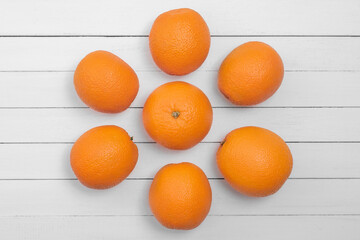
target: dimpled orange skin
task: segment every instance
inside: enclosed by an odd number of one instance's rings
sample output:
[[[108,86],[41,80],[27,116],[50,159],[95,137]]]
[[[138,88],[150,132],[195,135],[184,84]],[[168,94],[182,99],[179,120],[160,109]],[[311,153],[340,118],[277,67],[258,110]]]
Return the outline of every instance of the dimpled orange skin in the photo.
[[[205,94],[198,88],[188,83],[177,81],[164,84],[159,87],[152,92],[146,101],[143,110],[143,123],[146,130],[152,139],[163,146],[171,149],[180,150],[191,148],[201,141],[208,133],[212,124],[213,114],[211,105]]]
[[[123,111],[128,108],[135,98],[138,92],[139,86],[139,82],[136,74],[132,68],[124,61],[115,55],[109,52],[100,50],[91,53],[84,57],[78,65],[74,74],[74,85],[78,95],[85,104],[97,111],[107,113],[118,113]]]
[[[171,75],[184,75],[194,71],[202,65],[208,54],[210,46],[210,33],[206,23],[199,13],[191,9],[185,8],[170,11],[160,14],[154,22],[149,35],[149,44],[151,53],[154,61],[161,70]]]
[[[221,65],[218,74],[218,86],[223,95],[230,100],[233,104],[245,106],[259,104],[272,96],[280,86],[282,82],[284,74],[284,68],[283,63],[279,55],[273,48],[266,44],[261,42],[248,42],[234,49],[225,59]]]
[[[151,210],[158,221],[164,226],[171,229],[176,229],[189,230],[195,228],[201,224],[206,217],[210,209],[212,200],[212,191],[208,179],[202,170],[194,164],[183,162],[185,163],[173,164],[169,164],[160,169],[154,178],[149,191],[149,202]]]
[[[291,173],[293,164],[292,155],[286,143],[276,134],[266,129],[257,127],[242,127],[234,130],[228,134],[222,144],[219,148],[217,154],[217,166],[227,182],[236,190],[248,196],[257,197],[264,197],[273,194],[279,190],[285,182]]]
[[[110,125],[96,127],[84,133],[75,143],[72,148],[70,156],[72,169],[79,180],[82,184],[90,188],[99,189],[106,189],[115,186],[125,179],[131,172],[134,168],[137,162],[138,156],[138,150],[136,145],[125,130],[116,126]]]

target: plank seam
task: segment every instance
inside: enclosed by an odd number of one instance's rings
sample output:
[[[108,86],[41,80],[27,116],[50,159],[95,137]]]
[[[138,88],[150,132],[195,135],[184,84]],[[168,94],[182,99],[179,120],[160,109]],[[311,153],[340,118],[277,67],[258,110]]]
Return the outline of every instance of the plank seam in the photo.
[[[347,144],[360,143],[360,141],[284,141],[287,143],[295,144],[312,143],[317,144],[317,143],[321,144],[325,143],[334,144]],[[45,144],[73,144],[75,143],[71,141],[69,142],[0,142],[0,145],[23,144],[40,144],[38,145]],[[198,144],[209,144],[213,143],[214,144],[219,144],[222,142],[220,141],[203,141]],[[156,142],[148,142],[134,141],[134,143],[139,144],[156,144]]]
[[[360,216],[360,213],[355,213],[347,214],[349,213],[329,214],[308,214],[304,213],[306,214],[228,214],[230,215],[224,214],[209,214],[208,217],[301,217],[305,216],[312,217],[334,217],[345,216],[343,217],[350,216]],[[32,218],[37,217],[41,218],[58,217],[62,218],[63,217],[67,217],[65,218],[72,217],[86,218],[89,217],[153,217],[153,215],[152,214],[130,215],[112,215],[101,214],[97,215],[6,215],[0,216],[0,218],[12,217],[17,218]]]
[[[0,73],[48,73],[46,72],[53,73],[62,73],[73,72],[76,70],[53,70],[50,69],[46,70],[0,70]],[[354,73],[360,72],[360,70],[348,69],[333,70],[323,69],[316,69],[318,70],[310,69],[286,69],[283,71],[288,72],[330,72],[328,73],[337,72],[356,72]],[[156,69],[133,69],[137,72],[161,72],[160,70]],[[202,69],[198,69],[197,72],[218,72],[218,70],[210,69],[206,70]]]
[[[76,181],[79,179],[75,178],[2,178],[0,181]],[[337,177],[333,178],[327,177],[322,178],[312,177],[306,177],[302,178],[296,177],[298,178],[289,177],[288,180],[360,180],[360,177]],[[129,177],[131,178],[127,178],[123,181],[151,181],[154,179],[152,178],[146,178],[148,177],[140,178],[133,178]],[[214,181],[222,181],[225,179],[223,178],[217,178],[211,177],[207,180]]]
[[[147,34],[123,34],[119,35],[113,34],[12,34],[6,35],[8,34],[1,34],[0,38],[147,38],[150,36]],[[360,37],[360,35],[356,34],[259,34],[248,34],[244,35],[238,34],[212,34],[211,37],[216,38],[223,38],[234,37],[241,38],[246,37],[246,38],[250,37],[269,38],[328,38],[356,38]]]
[[[216,109],[321,109],[319,108],[326,109],[342,109],[346,108],[347,109],[355,109],[360,108],[360,106],[253,106],[249,107],[233,106],[214,106],[211,108]],[[39,107],[33,106],[35,107],[0,107],[0,110],[5,109],[45,109],[43,110],[50,109],[91,109],[88,107]],[[143,109],[143,107],[129,107],[129,109]]]

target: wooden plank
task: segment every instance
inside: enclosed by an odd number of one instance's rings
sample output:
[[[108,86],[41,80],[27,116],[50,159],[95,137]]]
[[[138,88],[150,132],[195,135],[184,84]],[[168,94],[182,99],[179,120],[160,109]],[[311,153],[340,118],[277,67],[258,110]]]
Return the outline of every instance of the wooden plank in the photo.
[[[89,189],[83,186],[76,180],[2,180],[0,184],[0,189],[2,194],[0,204],[0,216],[31,215],[151,215],[148,203],[148,190],[152,180],[126,180],[114,188],[102,191]],[[279,215],[296,214],[360,214],[360,192],[355,190],[360,188],[360,179],[325,180],[311,179],[289,179],[284,185],[279,192],[270,197],[264,198],[251,198],[243,196],[234,190],[223,180],[210,180],[213,194],[213,201],[209,215],[262,215],[275,214]]]
[[[213,124],[209,133],[204,140],[206,142],[219,142],[224,138],[227,133],[236,128],[244,126],[259,126],[272,130],[288,141],[360,141],[360,126],[358,123],[360,120],[360,108],[277,108],[273,109],[269,108],[217,108],[213,110],[214,116]],[[127,130],[130,135],[134,137],[134,142],[153,142],[146,133],[143,127],[142,120],[142,109],[129,109],[119,114],[102,114],[86,108],[84,109],[0,109],[0,118],[2,122],[0,126],[0,142],[73,142],[82,134],[91,128],[96,126],[113,124],[118,125]]]
[[[51,2],[42,0],[14,0],[0,2],[0,109],[0,209],[0,239],[77,239],[258,239],[360,239],[360,191],[360,164],[357,157],[360,153],[360,103],[358,95],[360,71],[360,30],[357,25],[360,21],[360,0],[313,0],[274,1],[260,0],[200,1],[184,0],[180,2],[161,0],[146,1],[88,0]],[[294,170],[291,177],[280,191],[273,196],[261,199],[246,198],[232,190],[223,180],[210,179],[213,192],[213,204],[210,215],[200,227],[190,232],[168,230],[160,226],[151,214],[147,202],[147,193],[152,177],[159,168],[169,162],[190,161],[200,166],[210,178],[221,178],[216,168],[214,156],[219,143],[228,131],[244,125],[258,125],[271,129],[288,141],[294,156]],[[170,80],[185,80],[200,86],[209,97],[214,107],[214,126],[204,142],[187,151],[169,151],[152,142],[143,130],[140,109],[149,93],[157,86]],[[103,124],[116,124],[125,127],[138,143],[140,151],[139,163],[129,179],[113,189],[101,191],[87,189],[74,179],[68,160],[71,144],[78,136],[91,127]],[[282,56],[286,69],[285,82],[276,95],[255,109],[230,109],[231,105],[219,93],[216,87],[216,72],[225,56],[235,47],[249,40],[259,40],[271,44]],[[159,13],[177,7],[190,7],[200,12],[208,23],[213,37],[209,57],[198,71],[182,78],[170,77],[160,72],[153,62],[149,53],[147,36],[152,22]],[[84,106],[75,94],[72,84],[72,74],[79,60],[88,53],[98,49],[109,50],[120,56],[136,70],[141,82],[141,89],[132,109],[117,115],[100,114],[88,109],[62,109]],[[60,109],[35,109],[54,107]]]
[[[152,60],[148,46],[148,38],[144,37],[25,37],[7,37],[5,38],[0,38],[0,51],[2,56],[0,59],[0,71],[73,71],[81,59],[90,52],[101,49],[110,51],[116,54],[128,63],[137,71],[150,71],[158,70]],[[218,69],[225,56],[233,49],[239,45],[248,41],[262,41],[267,43],[274,47],[279,53],[284,61],[285,69],[289,71],[360,71],[360,54],[356,54],[360,49],[360,42],[358,38],[342,37],[315,37],[309,38],[295,37],[217,37],[212,39],[212,43],[208,57],[200,69],[204,71],[214,71]],[[178,78],[172,78],[168,76],[168,79],[180,79]]]
[[[148,34],[153,21],[161,13],[168,10],[183,7],[193,8],[201,13],[208,24],[212,34],[229,35],[235,34],[244,35],[254,34],[259,35],[271,35],[275,34],[290,35],[314,34],[319,35],[349,35],[360,34],[359,29],[353,26],[360,21],[359,13],[360,5],[357,0],[349,0],[345,1],[337,0],[330,1],[324,0],[313,1],[309,0],[297,0],[293,1],[281,0],[271,2],[264,0],[218,1],[214,0],[208,1],[200,1],[184,0],[180,2],[161,0],[155,0],[151,1],[141,0],[126,1],[108,0],[104,2],[99,2],[95,0],[87,0],[75,1],[67,0],[55,2],[50,2],[39,0],[29,2],[24,0],[3,1],[0,8],[0,35],[62,35],[74,34],[97,35],[101,34],[110,35],[129,35]]]
[[[255,106],[258,107],[322,107],[326,106],[347,107],[360,106],[360,95],[358,89],[360,89],[360,72],[287,72],[281,87],[275,95],[263,103]],[[72,83],[73,76],[73,72],[0,72],[0,107],[86,107],[77,96]],[[177,79],[191,83],[202,89],[209,98],[213,107],[236,107],[227,101],[219,91],[217,87],[217,72],[198,71],[194,73]],[[140,89],[137,97],[131,107],[141,107],[145,102],[149,94],[157,87],[169,81],[168,77],[160,72],[138,72],[138,76],[140,80]]]
[[[314,216],[254,216],[250,217],[238,216],[209,216],[205,220],[198,228],[190,231],[180,231],[170,230],[163,227],[151,216],[144,216],[124,217],[120,216],[80,217],[76,216],[66,217],[40,217],[0,217],[0,229],[3,237],[9,240],[25,239],[32,240],[46,240],[50,239],[57,240],[120,239],[156,239],[160,240],[175,239],[206,239],[211,240],[240,238],[250,240],[260,239],[277,240],[291,239],[296,240],[310,239],[315,240],[336,240],[344,238],[348,240],[357,240],[360,233],[360,216]]]
[[[1,179],[71,179],[75,178],[69,163],[69,155],[72,144],[0,144],[0,173]],[[360,162],[356,156],[360,156],[360,143],[288,143],[294,157],[294,166],[290,178],[360,178]],[[137,145],[140,153],[137,165],[129,178],[152,178],[155,172],[167,163],[176,163],[185,161],[194,163],[200,167],[206,174],[210,178],[217,178],[222,177],[218,171],[215,162],[215,155],[219,145],[218,143],[201,143],[198,146],[187,151],[170,151],[155,144],[139,143]]]

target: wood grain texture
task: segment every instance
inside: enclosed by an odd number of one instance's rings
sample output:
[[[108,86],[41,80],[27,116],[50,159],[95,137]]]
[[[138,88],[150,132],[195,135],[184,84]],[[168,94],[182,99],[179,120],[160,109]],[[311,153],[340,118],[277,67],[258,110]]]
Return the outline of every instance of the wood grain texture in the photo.
[[[261,0],[197,1],[135,0],[129,1],[107,0],[69,0],[57,1],[35,0],[0,1],[0,239],[13,240],[72,239],[76,240],[123,239],[273,239],[358,240],[360,233],[360,125],[360,40],[360,1],[356,0]],[[245,197],[231,189],[221,177],[215,165],[215,153],[221,140],[230,130],[247,125],[258,125],[274,131],[287,141],[294,157],[294,168],[290,178],[278,193],[270,197],[257,199]],[[209,134],[202,143],[187,151],[171,151],[158,146],[146,135],[141,122],[141,108],[150,92],[161,84],[174,80],[183,80],[198,86],[206,93],[214,108],[214,123]],[[199,228],[192,231],[173,231],[161,227],[151,215],[147,201],[148,188],[156,171],[168,162],[191,161],[202,168],[210,179],[213,192],[213,202],[210,214]],[[135,138],[140,152],[138,164],[127,180],[112,189],[100,191],[85,188],[75,178],[69,165],[69,153],[73,142],[84,132],[92,127],[104,124],[115,124],[123,127]],[[217,70],[225,57],[233,48],[248,41],[262,41],[274,47],[282,57],[286,71],[284,81],[278,92],[268,101],[251,108],[238,108],[226,101],[218,91],[216,84]],[[148,34],[155,17],[162,12],[178,7],[189,7],[198,11],[208,23],[212,36],[210,55],[198,71],[180,78],[172,77],[160,72],[153,62],[148,47]],[[127,62],[136,70],[140,80],[140,91],[130,110],[114,115],[97,113],[87,108],[77,97],[72,84],[73,71],[80,60],[88,53],[100,49],[111,51]]]
[[[254,107],[360,107],[360,72],[286,72],[283,82],[279,90],[271,98]],[[78,98],[73,85],[73,72],[0,72],[0,107],[12,107],[16,108],[31,107],[86,107],[86,105]],[[198,71],[180,78],[170,78],[164,74],[156,71],[157,72],[137,72],[140,82],[140,89],[138,95],[131,106],[134,107],[142,107],[150,93],[156,88],[172,79],[175,79],[188,82],[200,88],[209,98],[213,107],[236,107],[224,98],[217,88],[217,72]]]
[[[148,37],[142,37],[40,37],[4,37],[0,39],[0,51],[3,57],[0,58],[0,71],[73,71],[81,59],[90,52],[101,49],[110,51],[120,57],[137,71],[159,71],[152,60],[148,45]],[[212,39],[209,55],[198,71],[216,71],[227,54],[236,47],[248,41],[262,41],[269,44],[278,51],[283,60],[286,71],[360,71],[360,54],[354,54],[360,51],[360,42],[358,38],[350,37],[314,37],[308,38],[296,37],[216,37]]]
[[[347,240],[357,240],[360,233],[359,225],[360,221],[360,216],[267,216],[263,217],[255,216],[210,216],[197,228],[191,231],[180,231],[165,229],[151,216],[144,217],[138,216],[127,217],[121,216],[108,216],[94,217],[82,216],[60,217],[48,216],[50,217],[0,217],[0,230],[3,234],[2,236],[8,240],[26,239],[29,240],[62,240],[117,239],[155,239],[159,240],[178,239],[184,240],[189,239],[205,239],[209,240],[228,239],[236,239],[240,238],[249,240],[268,239],[286,240],[291,239],[336,240],[344,238]]]
[[[148,191],[152,180],[126,180],[114,188],[102,191],[89,189],[80,184],[77,180],[1,180],[0,185],[0,190],[3,194],[0,203],[0,216],[31,215],[145,215],[151,215],[148,203]],[[355,190],[360,188],[360,179],[334,179],[330,180],[314,179],[289,179],[277,193],[267,198],[254,198],[246,197],[233,190],[224,180],[210,180],[213,196],[210,215],[264,215],[273,214],[280,215],[295,214],[299,215],[320,214],[360,214],[360,192]]]
[[[31,1],[21,0],[3,1],[0,8],[0,35],[77,35],[81,34],[90,35],[148,35],[152,23],[159,14],[174,8],[187,7],[192,8],[200,12],[208,24],[212,34],[221,35],[249,35],[253,34],[258,35],[347,35],[360,34],[360,29],[354,26],[360,21],[360,5],[358,0],[319,0],[315,1],[309,0],[295,0],[291,1],[283,0],[272,1],[262,0],[254,0],[250,1],[242,0],[218,1],[220,0],[198,1],[187,0],[177,1],[156,0],[148,1],[138,0],[126,1],[108,0],[101,2],[94,0],[82,0],[78,1],[66,0],[57,2],[40,0]]]
[[[70,166],[69,157],[72,144],[0,144],[0,175],[1,179],[74,179],[75,177]],[[360,156],[360,143],[288,143],[294,158],[294,166],[290,178],[360,178],[360,162],[357,156]],[[155,172],[166,164],[170,163],[191,162],[199,166],[209,178],[218,178],[222,177],[217,168],[215,162],[215,155],[220,143],[201,143],[196,147],[186,151],[172,151],[164,148],[154,143],[137,143],[138,148],[140,153],[137,165],[129,178],[133,179],[146,178],[152,178]]]
[[[277,108],[273,109],[265,108],[217,108],[213,110],[214,117],[212,127],[208,135],[204,138],[204,142],[221,142],[227,133],[236,128],[244,126],[258,126],[266,128],[273,131],[282,137],[285,141],[360,141],[360,126],[358,123],[360,120],[360,108]],[[73,142],[82,134],[94,126],[114,124],[122,127],[133,137],[135,142],[153,142],[144,129],[142,122],[142,109],[133,108],[125,111],[119,114],[101,114],[90,109],[0,109],[0,118],[2,122],[0,126],[0,142]]]

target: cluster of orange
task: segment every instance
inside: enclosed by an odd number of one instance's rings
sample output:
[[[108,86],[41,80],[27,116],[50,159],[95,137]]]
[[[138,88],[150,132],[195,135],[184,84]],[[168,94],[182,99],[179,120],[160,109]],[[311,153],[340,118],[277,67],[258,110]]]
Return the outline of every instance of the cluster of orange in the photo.
[[[221,143],[216,155],[217,165],[224,178],[234,189],[248,196],[261,197],[270,195],[279,190],[291,173],[292,167],[292,155],[286,143],[275,133],[259,127],[242,127],[229,133]],[[188,83],[177,81],[164,84],[151,93],[143,108],[143,124],[150,137],[166,148],[182,150],[191,148],[201,141],[209,132],[213,119],[212,107],[206,95],[198,88]],[[160,169],[154,178],[149,191],[149,202],[151,210],[158,221],[166,227],[176,229],[192,229],[198,226],[206,217],[211,207],[212,193],[208,179],[202,170],[194,164],[193,163],[169,164]],[[100,126],[87,131],[75,143],[71,152],[71,167],[81,183],[90,188],[103,189],[113,187],[125,179],[135,167],[138,157],[138,148],[125,130],[117,126]],[[162,14],[154,21],[149,37],[150,51],[155,62],[160,69],[171,75],[184,75],[194,71],[202,65],[208,54],[210,46],[210,34],[207,24],[198,13],[190,9],[177,9]],[[236,48],[225,58],[218,72],[218,86],[223,95],[233,103],[242,106],[258,104],[272,96],[281,84],[284,73],[282,60],[275,50],[265,43],[257,42],[248,42]],[[96,51],[87,55],[79,64],[74,75],[74,84],[79,97],[89,106],[98,111],[108,113],[117,113],[123,111],[129,107],[138,93],[139,83],[136,73],[130,66],[114,54],[104,51]]]

